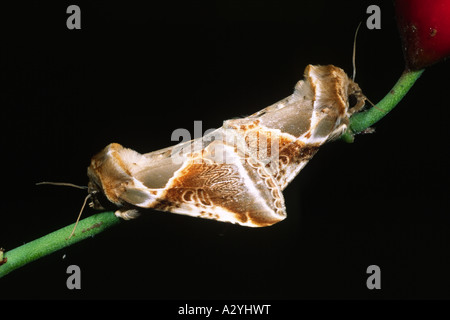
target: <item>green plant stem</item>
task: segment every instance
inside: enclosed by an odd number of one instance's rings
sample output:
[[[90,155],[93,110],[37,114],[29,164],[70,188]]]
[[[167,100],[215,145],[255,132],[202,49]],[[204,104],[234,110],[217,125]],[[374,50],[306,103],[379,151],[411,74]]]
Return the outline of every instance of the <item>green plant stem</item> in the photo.
[[[383,99],[373,107],[366,111],[354,114],[350,119],[350,123],[349,130],[340,137],[345,141],[350,143],[354,141],[354,135],[367,129],[373,125],[381,119],[395,107],[402,99],[414,84],[424,71],[424,69],[416,71],[405,70],[395,85]]]
[[[95,235],[114,225],[118,224],[120,220],[113,212],[104,212],[89,217],[79,221],[78,225],[72,237],[68,239],[74,227],[75,223],[60,229],[26,244],[9,251],[6,251],[3,256],[7,259],[6,263],[0,266],[0,278],[12,271],[42,257],[69,246],[82,240],[86,239]]]

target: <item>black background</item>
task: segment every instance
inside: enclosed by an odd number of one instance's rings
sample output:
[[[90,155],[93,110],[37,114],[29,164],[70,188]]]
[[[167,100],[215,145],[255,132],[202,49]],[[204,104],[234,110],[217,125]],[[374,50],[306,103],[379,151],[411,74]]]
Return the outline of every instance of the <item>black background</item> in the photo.
[[[146,6],[121,2],[76,3],[81,7],[82,30],[67,30],[66,25],[68,3],[25,3],[1,8],[0,98],[1,114],[1,163],[3,188],[0,215],[0,246],[9,250],[74,222],[85,195],[82,190],[34,185],[38,181],[67,181],[82,185],[87,183],[86,169],[92,156],[109,143],[116,142],[142,153],[153,151],[173,144],[170,137],[173,130],[184,127],[193,133],[194,120],[203,120],[203,130],[220,127],[223,120],[250,114],[291,94],[307,64],[335,64],[350,74],[353,36],[359,22],[364,21],[357,42],[357,82],[371,101],[377,102],[388,92],[403,71],[404,64],[391,1],[361,1],[317,1],[226,1],[157,5],[151,2]],[[338,141],[324,146],[284,193],[289,218],[271,227],[254,229],[149,210],[138,219],[125,222],[90,239],[36,261],[0,279],[0,298],[14,299],[405,299],[450,298],[450,234],[448,170],[449,107],[448,88],[449,62],[444,62],[429,68],[396,109],[376,125],[376,133],[357,137],[353,145]],[[369,30],[365,27],[366,9],[371,4],[381,5],[382,30]],[[73,263],[81,267],[82,290],[66,289],[66,268]],[[367,290],[368,265],[378,265],[381,269],[382,290]],[[95,213],[90,208],[84,215]]]

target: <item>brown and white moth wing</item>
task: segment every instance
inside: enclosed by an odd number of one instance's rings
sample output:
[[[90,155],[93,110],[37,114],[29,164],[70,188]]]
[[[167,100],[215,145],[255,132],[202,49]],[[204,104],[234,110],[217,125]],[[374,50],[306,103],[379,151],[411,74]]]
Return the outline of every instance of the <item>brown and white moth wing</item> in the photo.
[[[316,66],[308,65],[305,70],[304,75],[304,80],[300,80],[295,87],[294,93],[288,97],[242,120],[253,119],[259,119],[261,125],[273,129],[279,129],[282,133],[287,133],[297,138],[301,137],[303,141],[323,143],[328,139],[330,134],[341,124],[338,118],[346,116],[347,106],[347,88],[351,82],[343,70],[337,67],[331,65],[325,66]]]
[[[339,135],[346,130],[348,122],[347,111],[347,91],[350,81],[342,69],[332,66],[310,66],[305,69],[304,79],[298,82],[292,95],[258,112],[247,118],[241,119],[229,120],[224,123],[224,127],[236,130],[246,143],[245,148],[249,151],[253,158],[257,158],[264,163],[270,163],[272,174],[282,190],[290,183],[318,150],[321,145]]]
[[[266,172],[271,176],[282,191],[287,185],[307,163],[317,151],[319,147],[319,143],[305,143],[291,134],[282,132],[278,129],[272,129],[260,124],[260,119],[238,119],[226,121],[224,125],[225,128],[233,128],[246,144],[240,149],[245,151],[249,159],[263,167]]]
[[[283,197],[279,187],[271,175],[262,168],[257,167],[258,163],[247,157],[241,157],[234,147],[228,145],[221,139],[217,139],[207,145],[203,150],[186,155],[185,160],[180,168],[176,170],[163,188],[151,189],[146,190],[153,195],[152,200],[132,203],[137,206],[176,213],[228,222],[236,223],[247,226],[256,227],[271,225],[285,218],[286,214]],[[142,176],[143,180],[150,181],[156,171],[146,170],[148,177]],[[131,189],[137,193],[142,191],[141,187]],[[166,158],[171,163],[172,159]],[[216,131],[216,137],[220,136]],[[199,141],[193,140],[193,144]]]

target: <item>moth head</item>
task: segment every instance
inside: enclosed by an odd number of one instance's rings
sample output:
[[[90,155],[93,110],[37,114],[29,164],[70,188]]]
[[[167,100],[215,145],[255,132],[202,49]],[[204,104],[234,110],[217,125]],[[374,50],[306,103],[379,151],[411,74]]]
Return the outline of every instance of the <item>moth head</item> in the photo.
[[[117,143],[112,143],[91,158],[91,163],[87,170],[87,174],[89,179],[88,187],[88,191],[92,199],[90,206],[97,210],[110,209],[120,207],[126,204],[123,200],[121,196],[125,189],[130,184],[132,179],[131,174],[123,157],[123,154],[129,151]]]
[[[89,206],[97,210],[104,210],[105,208],[104,204],[106,199],[103,190],[101,181],[96,171],[92,161],[90,165],[87,170],[87,174],[89,179],[88,186],[88,192],[91,196]]]
[[[335,113],[342,117],[346,116],[348,117],[362,109],[367,99],[357,83],[350,79],[343,69],[332,65],[320,66],[322,65],[308,65],[305,70],[305,78],[312,89],[313,94],[312,98],[315,108],[328,108],[331,106]]]
[[[104,194],[103,194],[101,186],[99,186],[92,178],[88,183],[88,193],[91,195],[90,200],[89,206],[94,209],[99,210],[103,210],[105,209],[105,205],[103,204],[107,203],[107,200]],[[89,175],[89,170],[88,172],[88,177]]]
[[[347,96],[347,100],[348,110],[347,112],[349,116],[361,110],[364,106],[367,99],[365,95],[362,92],[362,91],[357,83],[352,80],[348,79]]]
[[[91,163],[87,170],[87,174],[89,179],[88,186],[88,192],[91,196],[91,201],[89,206],[97,210],[101,210],[108,209],[113,207],[114,202],[109,199],[108,194],[111,193],[111,189],[108,183],[109,181],[105,181],[105,176],[104,172],[105,166],[108,162],[108,157],[105,157],[103,149],[99,154],[96,155],[92,158]]]

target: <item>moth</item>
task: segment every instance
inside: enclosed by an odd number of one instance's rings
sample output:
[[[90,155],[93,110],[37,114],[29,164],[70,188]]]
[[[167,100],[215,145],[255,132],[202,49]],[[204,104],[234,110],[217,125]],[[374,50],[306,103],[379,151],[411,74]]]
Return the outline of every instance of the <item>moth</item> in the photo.
[[[225,120],[222,127],[200,138],[150,153],[142,154],[115,143],[110,144],[93,157],[87,171],[89,179],[88,190],[91,200],[90,207],[101,210],[105,208],[105,203],[109,203],[118,208],[115,214],[124,219],[134,219],[143,209],[150,208],[157,210],[233,223],[250,227],[270,226],[286,218],[286,208],[282,192],[324,143],[335,139],[345,132],[349,124],[349,117],[364,106],[366,99],[360,88],[342,69],[332,65],[308,65],[304,72],[304,79],[297,83],[292,95],[245,118]]]

